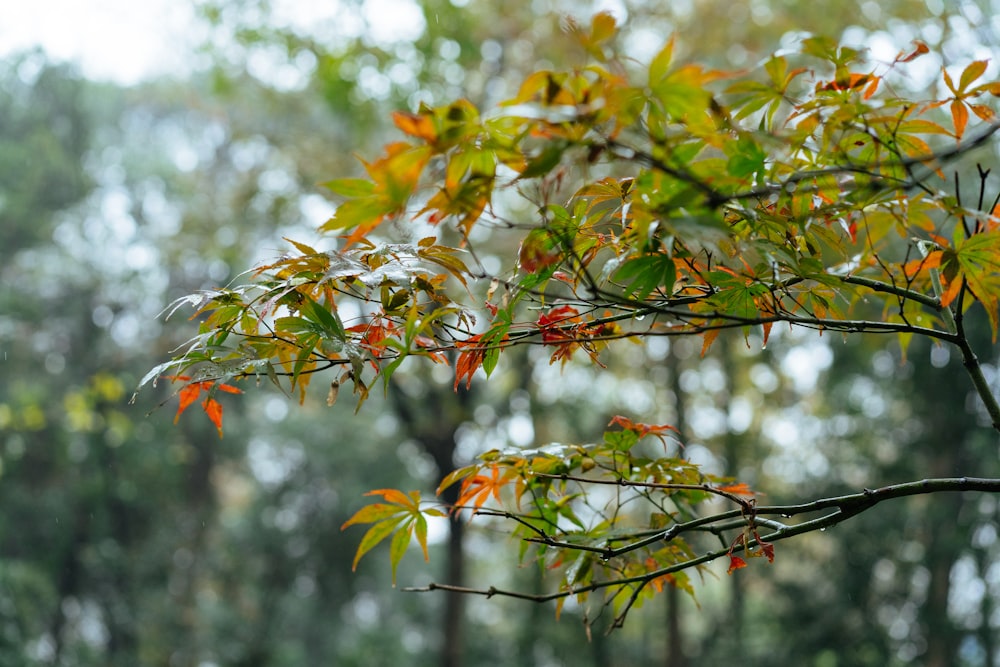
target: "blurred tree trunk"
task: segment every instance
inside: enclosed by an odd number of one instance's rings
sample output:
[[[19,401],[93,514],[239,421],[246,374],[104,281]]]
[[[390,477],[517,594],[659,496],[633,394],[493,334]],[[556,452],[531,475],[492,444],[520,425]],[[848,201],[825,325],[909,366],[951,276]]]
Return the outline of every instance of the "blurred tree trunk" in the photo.
[[[730,596],[722,623],[726,636],[734,655],[742,655],[746,649],[744,645],[745,607],[745,577],[731,575],[729,582]],[[728,380],[728,385],[720,397],[720,409],[729,417],[732,400],[747,388],[736,386],[738,378],[746,378],[748,374],[745,367],[741,369],[735,346],[727,346],[720,356],[724,374]],[[748,443],[733,431],[732,421],[727,426],[723,435],[722,450],[726,468],[726,474],[739,478],[744,457]],[[749,458],[752,463],[754,458],[752,454]]]
[[[421,405],[417,405],[417,399],[407,396],[400,389],[390,392],[397,414],[403,424],[403,432],[414,438],[432,458],[440,475],[448,474],[455,466],[456,434],[462,423],[468,419],[472,393],[463,389],[453,392],[428,382],[424,385],[427,393],[419,399]],[[464,595],[456,593],[442,592],[445,606],[442,621],[441,667],[458,667],[462,666],[464,635]],[[465,533],[465,518],[457,513],[450,517],[446,560],[443,582],[461,587],[465,582],[464,539]],[[449,504],[457,502],[460,486],[454,485],[443,492],[440,500]]]
[[[959,494],[940,494],[929,501],[918,521],[922,524],[921,539],[924,549],[924,563],[929,575],[926,599],[920,610],[919,621],[926,644],[923,664],[927,667],[946,667],[957,664],[963,631],[949,615],[949,599],[952,588],[951,574],[956,561],[969,550],[976,513],[974,501]],[[915,379],[919,387],[934,387],[935,391],[919,393],[913,400],[923,407],[925,426],[920,442],[925,458],[922,468],[929,477],[945,477],[991,473],[982,467],[982,458],[975,456],[975,440],[981,431],[973,406],[980,401],[970,395],[967,376],[956,354],[952,353],[950,362],[940,368],[933,368],[928,364],[916,364]],[[969,332],[979,349],[988,349],[990,344],[985,325]]]
[[[463,652],[463,632],[464,598],[463,594],[445,592],[445,607],[442,621],[443,639],[441,662],[442,667],[461,667]],[[460,514],[456,513],[450,517],[446,564],[445,583],[462,586],[465,581],[464,543],[465,520]],[[457,501],[460,486],[456,485],[446,490],[442,495],[442,501],[450,504]],[[448,470],[440,467],[439,470]]]
[[[666,592],[667,616],[667,636],[666,667],[686,667],[687,660],[682,650],[682,634],[680,620],[681,616],[680,597],[680,592],[676,587],[670,586]]]
[[[679,590],[672,586],[667,589],[666,602],[666,638],[665,667],[686,667],[687,661],[682,648],[681,610]],[[680,436],[682,441],[688,437],[685,415],[687,409],[684,392],[681,386],[680,378],[681,370],[681,360],[676,351],[676,345],[671,345],[670,352],[667,359],[668,368],[671,381],[671,388],[674,398],[675,419],[673,424]]]
[[[961,633],[948,615],[948,603],[951,590],[951,572],[957,558],[968,544],[969,538],[967,521],[964,517],[963,506],[965,502],[960,494],[942,494],[933,499],[924,518],[923,543],[925,551],[925,564],[930,575],[926,600],[921,609],[920,617],[923,633],[927,643],[924,663],[926,667],[949,667],[956,664]],[[961,443],[957,438],[951,446],[943,447],[937,456],[931,462],[931,476],[936,477],[952,476],[964,468],[959,463]],[[930,441],[949,442],[950,437],[934,438]]]

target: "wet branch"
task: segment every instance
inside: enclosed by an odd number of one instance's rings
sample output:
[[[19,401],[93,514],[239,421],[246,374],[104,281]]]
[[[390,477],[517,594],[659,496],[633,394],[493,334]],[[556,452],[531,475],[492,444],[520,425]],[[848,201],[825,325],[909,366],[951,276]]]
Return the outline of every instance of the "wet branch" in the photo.
[[[770,543],[829,528],[871,509],[882,502],[912,496],[951,492],[967,492],[1000,493],[1000,479],[962,477],[927,479],[897,484],[841,496],[820,499],[802,504],[757,506],[749,514],[741,499],[739,508],[677,524],[623,547],[599,549],[602,559],[607,560],[644,546],[661,541],[669,541],[685,533],[697,530],[709,530],[721,536],[724,531],[752,528],[761,529],[761,539]],[[760,545],[755,538],[744,543],[705,552],[695,557],[638,576],[609,579],[541,594],[533,594],[493,587],[475,588],[432,583],[425,586],[403,588],[408,592],[448,591],[487,597],[501,596],[541,603],[610,588],[635,587],[632,597],[636,597],[641,588],[658,578],[700,566],[733,554],[757,549]],[[594,551],[594,547],[586,547],[547,536],[535,536],[527,541],[544,543],[553,548]],[[766,517],[788,518],[822,512],[818,517],[794,524]],[[615,626],[620,626],[629,605],[615,620]]]

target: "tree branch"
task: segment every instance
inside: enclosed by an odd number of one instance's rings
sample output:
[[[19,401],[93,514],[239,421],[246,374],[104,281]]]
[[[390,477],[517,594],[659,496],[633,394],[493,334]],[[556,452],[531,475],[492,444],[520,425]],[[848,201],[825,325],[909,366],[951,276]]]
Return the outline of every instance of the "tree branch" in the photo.
[[[673,526],[641,541],[645,545],[662,540],[667,542],[682,533],[714,525],[716,531],[744,528],[748,525],[766,528],[771,531],[760,537],[770,543],[829,528],[872,508],[885,501],[911,496],[950,492],[975,491],[1000,494],[1000,479],[961,477],[928,479],[897,484],[841,496],[820,499],[802,504],[757,506],[749,516],[744,508],[719,513]],[[439,590],[489,597],[502,596],[537,602],[545,602],[613,587],[643,586],[660,577],[696,567],[736,553],[754,549],[760,546],[756,538],[730,547],[708,551],[698,556],[638,576],[610,579],[542,594],[532,594],[490,587],[481,589],[433,583],[424,586],[402,588],[407,592],[425,592]],[[758,519],[758,515],[787,517],[826,511],[834,511],[793,526],[770,519]],[[602,559],[625,553],[638,547],[630,545],[619,549],[602,550]],[[559,548],[580,549],[578,545],[558,543]],[[615,625],[619,625],[622,619],[616,618]]]
[[[898,296],[903,299],[914,301],[938,311],[942,310],[942,306],[939,298],[931,297],[921,293],[884,282],[858,276],[848,275],[841,278],[843,282],[867,287],[875,291],[891,294]]]

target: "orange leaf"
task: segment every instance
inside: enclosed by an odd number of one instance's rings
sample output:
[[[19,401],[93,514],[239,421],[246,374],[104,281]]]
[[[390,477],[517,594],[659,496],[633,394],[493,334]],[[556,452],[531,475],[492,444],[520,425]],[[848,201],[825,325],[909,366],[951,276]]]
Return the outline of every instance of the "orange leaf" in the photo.
[[[721,330],[715,329],[706,331],[703,334],[703,344],[701,352],[703,358],[719,334]]]
[[[870,99],[876,93],[878,88],[881,81],[881,77],[873,77],[870,83],[866,87],[863,95],[863,99],[866,100]]]
[[[939,268],[943,257],[943,252],[936,249],[923,258],[912,260],[906,263],[903,268],[905,274],[908,278],[912,278],[925,269]]]
[[[634,422],[626,417],[619,415],[615,415],[609,423],[609,426],[615,425],[621,427],[622,429],[636,432],[641,437],[651,434],[659,436],[671,432],[678,433],[677,428],[671,425],[653,425]]]
[[[773,327],[774,322],[765,322],[762,324],[763,334],[763,340],[762,344],[765,348],[769,339],[770,333]]]
[[[969,116],[968,109],[962,101],[957,99],[951,102],[951,112],[955,129],[955,136],[959,141],[963,135],[968,122]]]
[[[177,423],[182,413],[192,404],[196,401],[202,390],[203,383],[194,383],[183,387],[179,392],[179,406],[173,423]]]
[[[595,44],[601,43],[613,37],[617,28],[617,23],[615,18],[608,12],[604,11],[597,14],[592,18],[590,40]]]
[[[413,507],[414,504],[410,496],[398,489],[377,489],[366,492],[364,496],[373,496],[377,495],[383,497],[387,502],[406,507]]]
[[[774,548],[773,544],[763,541],[759,536],[755,534],[762,552],[771,564],[774,560]]]
[[[177,423],[182,413],[195,402],[203,391],[221,390],[227,393],[239,394],[243,391],[236,387],[214,381],[202,381],[189,383],[178,392],[179,400],[179,406],[173,422]],[[222,436],[222,405],[209,395],[202,403],[203,410],[219,431],[220,438]],[[166,376],[169,380],[190,381],[190,376]]]
[[[736,483],[732,484],[726,485],[716,487],[718,490],[735,495],[754,496],[755,494],[746,483]]]
[[[977,117],[985,121],[990,122],[994,120],[996,114],[991,107],[981,104],[971,104],[970,107]]]
[[[222,420],[223,409],[221,404],[213,398],[206,398],[202,403],[203,410],[216,427],[220,438],[223,437]]]
[[[456,502],[456,507],[472,504],[478,509],[492,496],[497,502],[501,502],[499,491],[509,481],[504,477],[500,476],[499,466],[493,463],[490,467],[490,476],[482,475],[476,475],[463,481],[460,495]]]
[[[481,340],[482,335],[477,335],[471,337],[467,340],[457,344],[459,348],[466,348],[461,351],[456,362],[456,372],[454,386],[455,392],[464,377],[466,380],[466,388],[469,389],[474,375],[476,371],[482,365],[486,350],[484,345]]]
[[[873,76],[869,74],[851,73],[847,76],[830,82],[821,87],[822,90],[832,90],[839,91],[856,89],[869,83]]]
[[[941,296],[941,305],[945,307],[949,306],[958,295],[960,291],[962,283],[962,280],[955,278],[948,283],[944,292]]]
[[[437,134],[435,130],[432,118],[426,115],[415,114],[401,111],[398,111],[393,114],[393,120],[396,126],[405,133],[432,143],[437,139]]]

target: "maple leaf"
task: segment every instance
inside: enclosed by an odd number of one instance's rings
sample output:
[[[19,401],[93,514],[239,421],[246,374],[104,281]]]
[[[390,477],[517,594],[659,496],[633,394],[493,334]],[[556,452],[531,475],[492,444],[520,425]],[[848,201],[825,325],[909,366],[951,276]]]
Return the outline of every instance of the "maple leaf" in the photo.
[[[425,114],[415,114],[402,111],[398,111],[393,114],[393,121],[398,128],[407,134],[424,140],[429,143],[433,143],[437,139],[437,134],[432,118]]]
[[[579,311],[575,308],[568,305],[553,308],[539,317],[537,323],[543,342],[556,342],[565,340],[572,337],[563,330],[563,326],[570,323],[574,323],[579,321]]]
[[[747,566],[747,562],[743,559],[730,553],[730,565],[727,570],[727,574],[732,574],[735,570],[743,568]]]
[[[821,90],[832,91],[839,91],[852,90],[868,84],[872,80],[872,75],[868,74],[851,73],[846,76],[830,82],[821,86]]]
[[[179,406],[174,420],[175,424],[187,408],[197,401],[202,392],[209,392],[208,396],[202,401],[201,405],[205,413],[216,427],[220,437],[223,437],[222,419],[223,415],[223,406],[211,395],[216,389],[229,393],[237,394],[244,393],[239,388],[216,381],[205,381],[191,382],[190,376],[165,376],[165,378],[174,381],[180,381],[189,382],[178,392]]]
[[[466,389],[471,388],[471,382],[476,371],[482,365],[486,350],[485,346],[481,343],[482,335],[477,335],[456,344],[461,350],[455,365],[456,371],[454,385],[454,390],[457,391],[462,379],[466,378]]]
[[[522,242],[518,252],[519,264],[526,273],[535,273],[560,261],[561,255],[549,232],[544,229],[535,229],[528,233]]]
[[[615,425],[620,427],[625,430],[634,431],[641,437],[648,435],[652,435],[660,437],[668,433],[679,433],[676,427],[669,425],[652,425],[638,422],[634,422],[628,418],[620,415],[615,415],[609,422],[609,426]]]
[[[391,535],[390,558],[392,570],[392,582],[395,587],[397,568],[413,536],[416,536],[426,562],[429,558],[427,544],[427,516],[443,517],[444,513],[434,508],[422,509],[420,492],[412,491],[407,494],[395,489],[378,489],[365,493],[366,496],[380,495],[385,502],[375,503],[361,508],[341,526],[342,530],[354,524],[373,523],[360,542],[351,569],[355,570],[361,558],[376,545]]]
[[[501,350],[508,337],[505,326],[491,328],[485,333],[473,336],[464,341],[455,342],[460,352],[455,364],[456,370],[454,388],[456,392],[462,380],[466,379],[466,389],[470,388],[474,374],[482,366],[488,376],[495,366]]]
[[[766,557],[769,563],[774,563],[774,545],[762,539],[756,527],[754,527],[752,522],[734,540],[729,548],[730,566],[727,572],[729,574],[736,570],[747,566],[746,560],[734,554],[734,550],[740,546],[744,546],[744,553],[748,558]],[[750,540],[756,541],[754,546]]]
[[[501,502],[500,489],[510,481],[508,474],[501,476],[499,466],[491,463],[489,476],[478,474],[463,480],[460,496],[456,502],[456,509],[470,504],[478,509],[492,496],[497,502]]]

